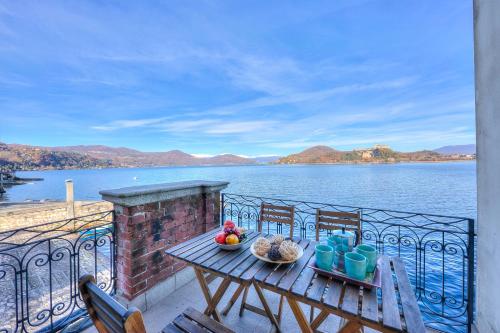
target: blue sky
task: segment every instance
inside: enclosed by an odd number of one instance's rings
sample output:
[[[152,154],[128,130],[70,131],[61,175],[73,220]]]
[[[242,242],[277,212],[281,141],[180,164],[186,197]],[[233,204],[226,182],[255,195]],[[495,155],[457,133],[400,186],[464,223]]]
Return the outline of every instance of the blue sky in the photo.
[[[0,1],[0,141],[48,146],[84,144],[99,144],[130,147],[145,151],[183,150],[190,153],[210,155],[229,152],[248,156],[286,154],[319,144],[345,149],[384,143],[402,151],[439,147],[443,145],[473,143],[475,139],[474,114],[472,0],[424,1],[377,0],[365,1]]]

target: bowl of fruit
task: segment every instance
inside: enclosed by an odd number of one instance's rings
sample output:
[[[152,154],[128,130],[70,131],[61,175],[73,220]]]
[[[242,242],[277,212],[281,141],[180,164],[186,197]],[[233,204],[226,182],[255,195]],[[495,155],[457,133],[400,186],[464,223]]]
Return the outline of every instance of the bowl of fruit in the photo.
[[[246,237],[245,229],[241,227],[237,227],[232,221],[228,220],[224,222],[222,230],[218,233],[217,233],[215,237],[215,241],[221,249],[226,250],[235,250],[240,249],[245,242],[247,238]]]

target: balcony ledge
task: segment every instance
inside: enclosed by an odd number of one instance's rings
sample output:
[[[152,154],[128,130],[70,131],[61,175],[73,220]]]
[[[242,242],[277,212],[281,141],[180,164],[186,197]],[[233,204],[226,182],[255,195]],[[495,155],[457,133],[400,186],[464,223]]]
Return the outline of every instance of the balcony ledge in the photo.
[[[102,199],[122,206],[129,207],[155,202],[170,200],[186,196],[205,194],[221,191],[226,188],[229,182],[221,181],[215,181],[196,180],[192,181],[187,181],[129,187],[100,191]]]

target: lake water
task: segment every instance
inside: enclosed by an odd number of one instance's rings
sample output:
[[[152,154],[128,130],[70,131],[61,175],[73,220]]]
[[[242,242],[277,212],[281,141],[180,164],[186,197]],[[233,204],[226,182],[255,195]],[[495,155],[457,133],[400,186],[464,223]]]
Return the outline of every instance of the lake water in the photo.
[[[451,163],[416,163],[348,165],[266,165],[244,166],[194,167],[175,167],[119,169],[38,171],[16,173],[21,177],[41,177],[45,180],[10,188],[1,200],[8,201],[22,201],[30,199],[65,199],[65,179],[73,179],[75,188],[75,198],[81,200],[100,199],[99,190],[130,186],[198,179],[230,181],[230,186],[224,191],[234,193],[259,196],[278,197],[297,200],[313,201],[347,205],[470,217],[476,218],[476,162],[455,162]]]

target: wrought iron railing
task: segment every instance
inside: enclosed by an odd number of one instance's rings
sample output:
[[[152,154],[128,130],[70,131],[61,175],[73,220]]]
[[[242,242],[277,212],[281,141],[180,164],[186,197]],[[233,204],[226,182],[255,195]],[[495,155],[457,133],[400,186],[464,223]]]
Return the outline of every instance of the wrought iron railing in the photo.
[[[35,331],[52,332],[62,329],[85,314],[85,307],[78,293],[78,278],[87,272],[96,276],[99,287],[109,293],[114,292],[115,278],[115,229],[113,223],[113,212],[107,211],[85,216],[7,231],[0,233],[0,333],[35,332]]]
[[[448,332],[470,332],[473,317],[474,303],[474,260],[475,238],[474,219],[448,216],[346,206],[322,203],[298,201],[223,193],[221,197],[222,220],[231,219],[241,226],[251,229],[255,229],[259,216],[261,202],[295,207],[295,220],[294,231],[295,235],[304,238],[315,238],[315,217],[317,209],[347,212],[360,212],[362,220],[362,242],[374,245],[380,253],[400,257],[404,260],[427,327]],[[281,232],[284,226],[273,224],[275,228],[274,232]],[[328,234],[322,231],[319,238],[325,238]]]

